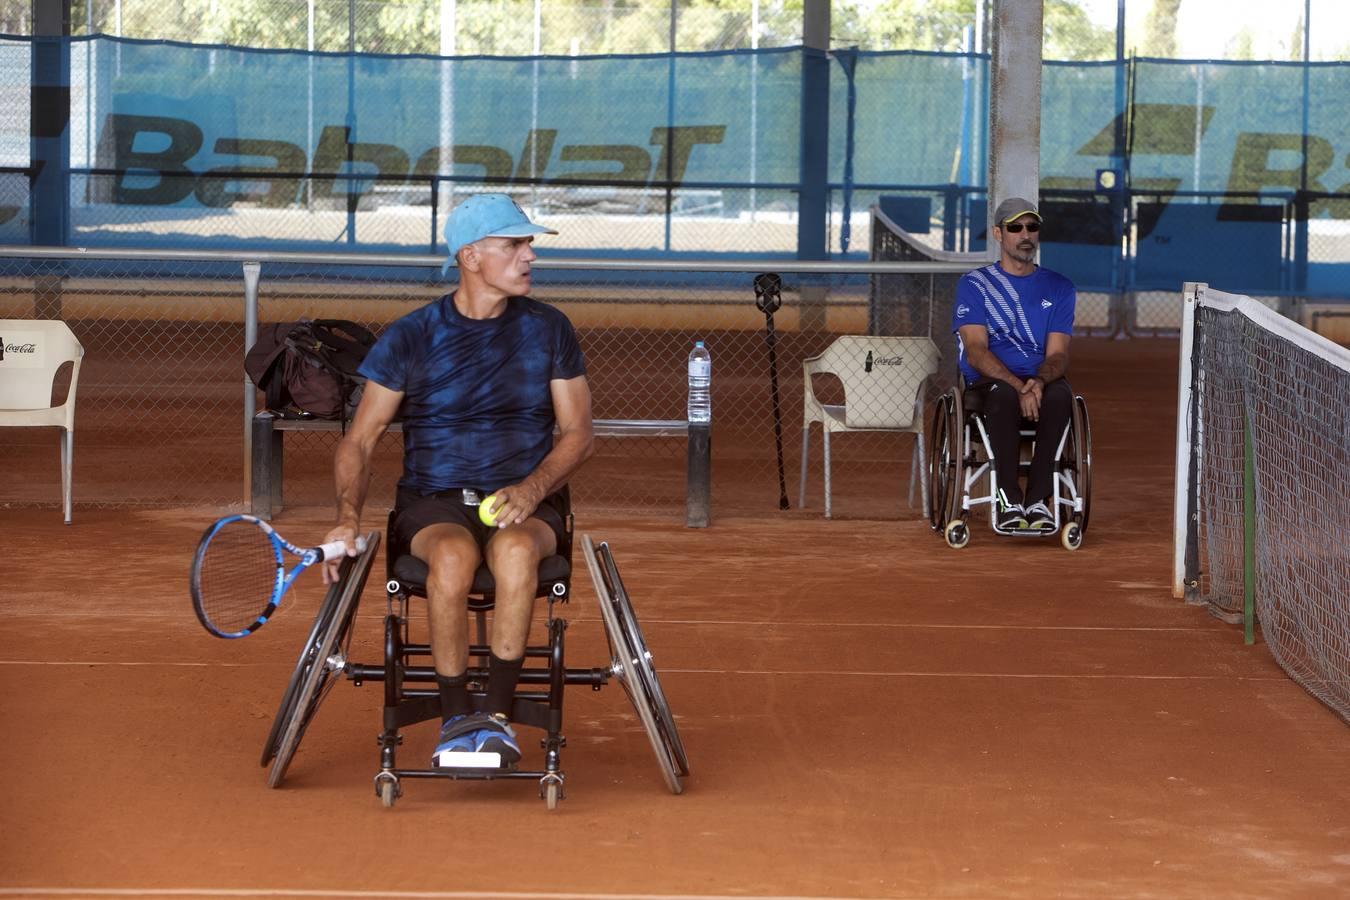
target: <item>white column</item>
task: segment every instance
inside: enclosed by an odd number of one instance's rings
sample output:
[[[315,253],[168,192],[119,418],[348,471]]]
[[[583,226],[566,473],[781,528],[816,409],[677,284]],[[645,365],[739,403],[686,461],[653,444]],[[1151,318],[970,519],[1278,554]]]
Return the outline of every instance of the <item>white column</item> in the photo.
[[[989,228],[988,252],[990,259],[998,259],[998,249],[992,235],[994,209],[1002,199],[1014,196],[1039,202],[1039,162],[1041,111],[1041,83],[1043,20],[1041,3],[1022,0],[993,0],[994,18],[991,53],[990,135],[988,224]]]

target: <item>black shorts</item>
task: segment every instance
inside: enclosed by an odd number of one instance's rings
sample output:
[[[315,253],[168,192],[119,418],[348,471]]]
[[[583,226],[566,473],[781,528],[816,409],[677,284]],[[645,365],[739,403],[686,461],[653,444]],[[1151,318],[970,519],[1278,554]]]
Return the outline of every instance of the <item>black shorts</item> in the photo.
[[[476,498],[486,499],[488,491],[455,488],[423,496],[412,489],[401,487],[397,490],[394,522],[392,538],[405,548],[410,547],[413,537],[424,528],[437,524],[455,524],[464,527],[475,539],[481,551],[498,528],[484,524],[479,518]],[[556,493],[544,497],[531,517],[542,521],[552,529],[558,546],[562,547],[565,535],[562,494]]]

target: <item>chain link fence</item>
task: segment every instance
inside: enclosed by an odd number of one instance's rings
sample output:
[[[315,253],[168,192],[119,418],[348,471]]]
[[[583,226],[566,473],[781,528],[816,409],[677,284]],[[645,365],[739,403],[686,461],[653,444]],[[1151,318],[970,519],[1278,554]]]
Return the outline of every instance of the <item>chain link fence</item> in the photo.
[[[7,248],[0,252],[0,318],[62,318],[86,348],[79,384],[74,465],[76,506],[243,506],[249,448],[246,443],[245,298],[240,255],[120,251],[41,251]],[[586,357],[596,419],[683,420],[687,395],[686,362],[695,340],[704,340],[713,356],[712,516],[779,515],[784,484],[796,510],[805,392],[803,361],[824,351],[840,335],[864,335],[878,318],[869,269],[905,270],[904,265],[782,263],[782,304],[770,318],[756,304],[753,280],[767,265],[539,260],[533,295],[562,309],[575,324]],[[271,253],[263,255],[257,312],[262,323],[321,317],[356,320],[379,333],[391,320],[450,291],[435,257],[365,257],[362,264]],[[572,481],[577,508],[634,512],[683,520],[686,500],[686,445],[683,437],[600,437],[595,456]],[[832,513],[837,517],[899,518],[923,514],[908,503],[913,434],[862,432],[832,436]],[[12,474],[0,489],[0,505],[56,505],[60,495],[56,439],[44,429],[0,429],[0,450]],[[288,431],[285,443],[286,507],[325,505],[332,503],[331,466],[336,434]],[[378,450],[370,503],[390,502],[401,465],[401,438],[390,433]],[[820,515],[823,480],[819,425],[806,469],[807,515]],[[817,375],[814,390],[824,404],[843,404],[843,384],[837,376]],[[939,291],[943,266],[910,265],[910,279]]]

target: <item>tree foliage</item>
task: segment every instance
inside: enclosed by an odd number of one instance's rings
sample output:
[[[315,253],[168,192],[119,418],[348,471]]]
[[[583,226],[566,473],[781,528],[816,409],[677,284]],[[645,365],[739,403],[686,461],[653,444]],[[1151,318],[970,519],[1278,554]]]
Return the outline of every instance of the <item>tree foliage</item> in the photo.
[[[1146,21],[1142,50],[1145,55],[1171,58],[1177,55],[1176,29],[1179,11],[1183,0],[1154,0]]]
[[[1080,61],[1113,58],[1115,54],[1115,33],[1113,28],[1094,25],[1080,5],[1072,0],[1044,0],[1044,33],[1043,57],[1049,59]]]
[[[549,55],[666,52],[671,46],[670,0],[454,0],[454,50],[457,55],[530,55],[537,51]],[[121,0],[121,34],[128,37],[163,39],[257,47],[305,49],[308,45],[308,0]],[[831,28],[833,45],[873,50],[963,50],[979,9],[990,8],[973,0],[833,0]],[[795,45],[801,43],[803,0],[760,0],[756,23],[753,0],[675,0],[675,48],[681,52]],[[438,54],[441,50],[442,0],[350,0],[355,19],[350,43],[360,52]],[[1113,31],[1093,25],[1077,0],[1045,0],[1045,57],[1060,59],[1108,58],[1113,50]],[[349,0],[314,0],[314,49],[341,52],[349,47]],[[72,17],[75,33],[117,33],[113,0],[73,0]],[[24,17],[10,8],[26,10],[31,0],[0,0],[0,26],[12,18],[20,26]]]

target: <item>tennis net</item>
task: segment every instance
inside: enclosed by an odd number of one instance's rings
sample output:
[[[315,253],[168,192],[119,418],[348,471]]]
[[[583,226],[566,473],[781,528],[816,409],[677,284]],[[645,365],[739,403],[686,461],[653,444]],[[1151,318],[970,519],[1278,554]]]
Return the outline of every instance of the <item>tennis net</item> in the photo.
[[[1221,292],[1202,284],[1187,284],[1179,390],[1174,591],[1232,621],[1256,622],[1275,659],[1293,678],[1350,723],[1350,493],[1345,484],[1350,465],[1350,351],[1304,328],[1250,298]]]

